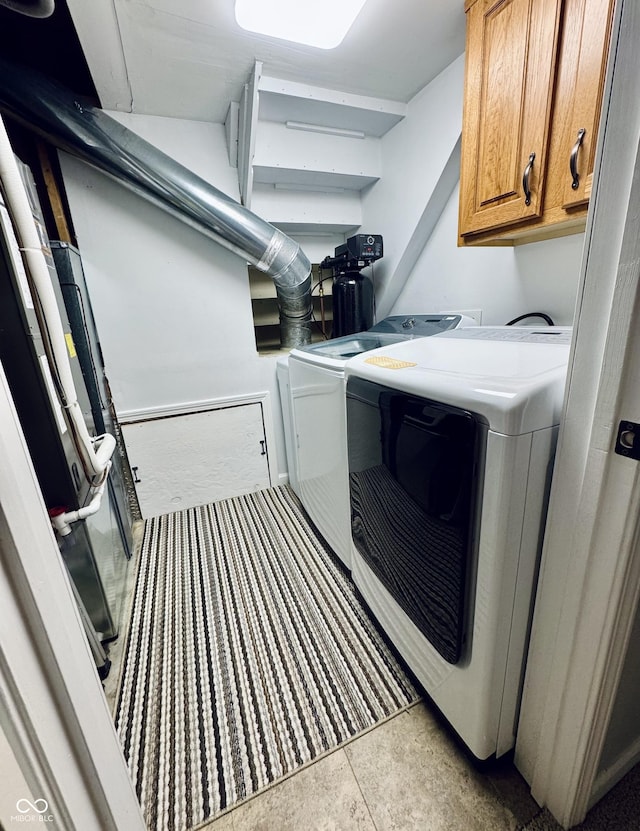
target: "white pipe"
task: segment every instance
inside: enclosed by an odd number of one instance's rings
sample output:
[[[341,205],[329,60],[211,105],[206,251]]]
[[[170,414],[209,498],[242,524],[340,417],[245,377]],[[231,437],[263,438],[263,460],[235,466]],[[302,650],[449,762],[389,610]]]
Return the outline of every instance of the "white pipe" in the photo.
[[[71,532],[70,524],[77,521],[88,517],[97,513],[101,506],[102,497],[106,486],[109,471],[111,467],[111,463],[109,460],[106,464],[104,475],[100,485],[92,489],[91,493],[93,494],[91,502],[87,505],[77,510],[61,513],[55,513],[50,515],[51,521],[55,529],[62,536],[68,536]]]
[[[109,434],[93,439],[89,434],[78,402],[59,311],[48,268],[26,193],[18,169],[10,142],[2,119],[0,117],[0,181],[18,239],[26,269],[38,298],[45,318],[55,365],[52,369],[52,374],[59,379],[62,390],[62,406],[67,415],[78,452],[92,476],[102,476],[115,446],[115,440]],[[97,451],[93,444],[99,445]]]
[[[98,465],[102,471],[106,471],[108,463],[109,464],[116,446],[116,440],[111,434],[105,433],[91,440],[95,450],[95,457]]]

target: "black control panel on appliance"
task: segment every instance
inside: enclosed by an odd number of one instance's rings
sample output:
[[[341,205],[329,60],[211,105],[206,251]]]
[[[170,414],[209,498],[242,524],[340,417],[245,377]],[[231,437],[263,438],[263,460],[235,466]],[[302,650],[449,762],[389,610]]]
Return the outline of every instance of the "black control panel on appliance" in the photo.
[[[344,259],[348,264],[355,260],[361,268],[383,257],[383,240],[382,235],[376,234],[357,234],[347,239],[345,243],[335,249],[334,260]]]

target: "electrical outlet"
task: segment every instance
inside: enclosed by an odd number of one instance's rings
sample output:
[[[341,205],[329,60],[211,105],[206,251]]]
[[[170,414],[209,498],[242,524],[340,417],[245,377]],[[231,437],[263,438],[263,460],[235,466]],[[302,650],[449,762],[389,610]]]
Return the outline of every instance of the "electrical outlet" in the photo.
[[[482,325],[482,310],[478,309],[457,309],[455,310],[447,310],[439,313],[444,314],[458,314],[466,316],[473,319],[477,325]]]

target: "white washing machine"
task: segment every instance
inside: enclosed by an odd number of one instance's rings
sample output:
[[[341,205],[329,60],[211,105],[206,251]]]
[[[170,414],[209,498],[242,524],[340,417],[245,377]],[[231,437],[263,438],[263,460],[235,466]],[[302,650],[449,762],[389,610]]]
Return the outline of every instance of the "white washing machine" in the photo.
[[[345,366],[352,537],[352,577],[369,607],[427,692],[475,756],[480,759],[501,755],[513,746],[547,497],[562,404],[571,332],[562,328],[477,327],[452,331],[430,338],[392,345],[352,359]]]
[[[347,568],[351,568],[351,550],[345,409],[344,368],[349,358],[382,346],[419,337],[427,337],[473,321],[460,315],[432,314],[409,316],[390,316],[367,331],[291,350],[288,360],[288,375],[289,393],[287,400],[291,413],[289,445],[287,449],[290,481],[310,517],[322,535]],[[280,374],[281,392],[285,383],[282,365]]]

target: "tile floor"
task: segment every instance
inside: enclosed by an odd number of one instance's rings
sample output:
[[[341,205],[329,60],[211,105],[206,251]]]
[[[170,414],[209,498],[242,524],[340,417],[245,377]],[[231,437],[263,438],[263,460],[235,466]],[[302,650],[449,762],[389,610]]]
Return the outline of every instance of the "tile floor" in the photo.
[[[499,760],[482,772],[475,767],[452,738],[450,730],[431,714],[424,703],[418,703],[230,810],[215,820],[199,826],[198,831],[561,831],[561,827],[547,810],[541,809],[530,795],[528,786],[509,760]],[[587,816],[573,831],[640,831],[640,770],[639,766],[631,771]]]

